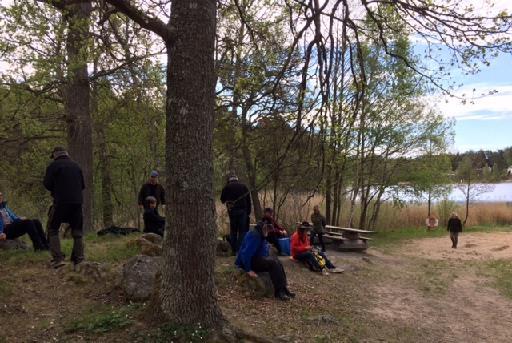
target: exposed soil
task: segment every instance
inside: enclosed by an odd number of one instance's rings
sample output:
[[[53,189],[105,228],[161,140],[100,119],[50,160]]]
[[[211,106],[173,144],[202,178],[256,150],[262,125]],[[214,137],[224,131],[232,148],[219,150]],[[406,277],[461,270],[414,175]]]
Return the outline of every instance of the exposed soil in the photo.
[[[421,257],[429,259],[444,260],[478,260],[501,259],[512,259],[512,234],[505,232],[497,232],[493,233],[473,233],[467,234],[463,233],[459,234],[458,249],[451,249],[451,242],[448,236],[439,238],[429,238],[418,241],[412,241],[404,246],[399,251],[405,255]]]
[[[496,289],[489,287],[489,280],[478,275],[474,267],[483,260],[504,259],[512,259],[512,249],[508,249],[512,242],[512,234],[502,233],[477,233],[465,235],[459,238],[459,248],[452,250],[449,238],[433,238],[412,241],[393,253],[393,256],[382,256],[383,260],[388,260],[389,274],[372,288],[375,293],[369,312],[391,323],[403,322],[431,332],[428,341],[436,342],[510,342],[512,335],[512,300],[501,295]],[[422,273],[429,273],[429,280],[422,279]],[[404,256],[408,256],[412,258],[404,262]],[[436,262],[443,259],[443,263]]]

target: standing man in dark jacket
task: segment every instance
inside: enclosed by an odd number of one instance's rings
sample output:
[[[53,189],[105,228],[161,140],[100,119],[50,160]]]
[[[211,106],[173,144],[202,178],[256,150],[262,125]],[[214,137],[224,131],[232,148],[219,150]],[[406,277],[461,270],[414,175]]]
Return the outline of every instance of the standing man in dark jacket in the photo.
[[[240,183],[236,175],[233,175],[228,178],[228,184],[223,188],[221,196],[221,202],[226,205],[230,220],[230,244],[234,253],[236,254],[246,233],[249,229],[249,217],[251,213],[251,201],[249,189],[244,184]]]
[[[155,210],[158,215],[158,205],[166,205],[165,195],[165,191],[162,185],[158,181],[159,173],[155,170],[151,171],[149,181],[142,186],[139,192],[138,197],[138,204],[140,208],[148,209],[149,207],[146,201],[147,197],[151,196],[155,198],[157,202]]]
[[[71,233],[74,241],[71,259],[75,266],[84,261],[83,230],[83,220],[82,209],[83,197],[82,192],[85,187],[84,179],[82,171],[79,165],[70,158],[67,151],[61,147],[55,147],[52,153],[51,157],[54,161],[47,167],[43,183],[46,189],[50,191],[53,198],[54,213],[50,220],[49,227],[49,243],[52,256],[51,266],[55,268],[58,268],[64,265],[65,256],[61,250],[59,235],[59,229],[62,223],[68,223],[71,228]]]
[[[460,219],[457,214],[457,213],[453,212],[451,215],[450,219],[448,221],[447,229],[450,233],[450,238],[452,242],[452,248],[457,248],[458,242],[458,238],[459,232],[462,232],[462,223]]]

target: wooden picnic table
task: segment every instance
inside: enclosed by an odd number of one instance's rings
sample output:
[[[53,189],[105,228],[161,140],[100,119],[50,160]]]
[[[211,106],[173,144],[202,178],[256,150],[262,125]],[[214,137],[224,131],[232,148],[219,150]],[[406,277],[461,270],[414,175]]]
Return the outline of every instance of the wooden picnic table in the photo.
[[[324,237],[328,238],[334,242],[339,250],[346,251],[365,251],[368,247],[368,241],[373,239],[360,234],[370,234],[375,232],[368,230],[363,230],[352,228],[344,228],[330,225],[326,225],[326,231]]]

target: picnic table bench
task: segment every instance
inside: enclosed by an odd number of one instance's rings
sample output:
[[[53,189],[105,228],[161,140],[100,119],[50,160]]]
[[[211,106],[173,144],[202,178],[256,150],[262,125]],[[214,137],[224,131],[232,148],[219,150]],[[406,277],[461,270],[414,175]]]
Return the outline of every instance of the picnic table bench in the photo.
[[[364,230],[352,228],[344,228],[330,225],[326,225],[326,232],[323,236],[331,240],[335,243],[338,250],[345,251],[365,251],[368,247],[368,241],[373,240],[366,236],[360,234],[369,234],[374,233],[374,231]]]

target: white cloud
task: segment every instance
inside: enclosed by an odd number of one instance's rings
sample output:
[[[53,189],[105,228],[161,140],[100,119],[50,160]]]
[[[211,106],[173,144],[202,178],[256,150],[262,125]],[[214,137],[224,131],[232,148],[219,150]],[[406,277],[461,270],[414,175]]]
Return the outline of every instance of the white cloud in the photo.
[[[466,120],[496,120],[512,118],[512,84],[504,85],[478,84],[469,84],[453,92],[454,97],[446,96],[431,96],[427,97],[427,103],[434,104],[434,106],[440,113],[446,117],[454,118],[459,121]],[[465,105],[460,98],[466,98]]]

